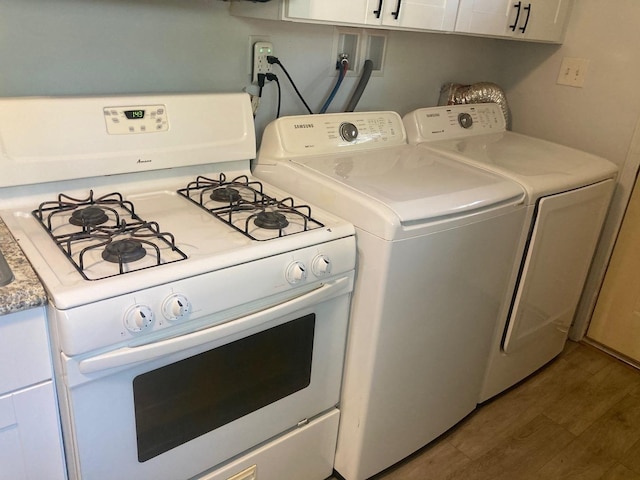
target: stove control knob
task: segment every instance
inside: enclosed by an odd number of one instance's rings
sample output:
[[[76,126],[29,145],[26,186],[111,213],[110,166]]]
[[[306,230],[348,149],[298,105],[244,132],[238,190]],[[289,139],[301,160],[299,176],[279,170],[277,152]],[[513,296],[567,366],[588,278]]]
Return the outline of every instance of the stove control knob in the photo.
[[[352,123],[348,122],[343,122],[339,127],[339,131],[341,138],[345,141],[350,143],[355,141],[358,136],[358,130],[356,126]]]
[[[319,277],[327,275],[331,272],[331,261],[326,255],[320,254],[315,257],[312,262],[312,270],[315,276]]]
[[[169,320],[174,321],[185,319],[191,313],[191,305],[188,299],[183,294],[173,294],[165,299],[162,305],[162,312],[165,318]]]
[[[124,323],[126,328],[131,332],[138,333],[149,328],[153,325],[154,317],[153,311],[147,306],[138,304],[129,308],[125,314]]]
[[[464,112],[465,113],[460,113],[458,116],[458,122],[461,127],[465,129],[466,129],[470,128],[473,124],[473,120],[472,116],[468,113]]]
[[[306,266],[302,263],[297,261],[291,263],[286,270],[285,276],[287,280],[290,284],[295,284],[306,280],[307,276],[307,271]]]

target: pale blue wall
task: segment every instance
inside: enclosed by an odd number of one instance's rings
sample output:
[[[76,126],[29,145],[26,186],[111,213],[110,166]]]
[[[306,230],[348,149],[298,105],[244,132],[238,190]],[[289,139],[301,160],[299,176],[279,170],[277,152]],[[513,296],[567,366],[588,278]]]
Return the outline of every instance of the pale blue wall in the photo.
[[[249,51],[249,35],[269,35],[278,56],[290,72],[312,108],[319,109],[335,80],[329,75],[334,29],[330,27],[236,18],[229,15],[227,2],[216,0],[0,0],[0,96],[100,94],[154,92],[239,91],[248,86]],[[389,109],[404,113],[414,108],[436,104],[441,84],[448,82],[501,81],[502,50],[505,41],[438,34],[389,32],[387,58],[384,76],[372,78],[359,106],[362,110]],[[304,110],[283,76],[279,74],[283,89],[283,114],[303,114]],[[257,118],[259,131],[275,114],[275,88],[264,93],[264,102]],[[343,107],[355,86],[356,79],[348,78],[330,111]]]

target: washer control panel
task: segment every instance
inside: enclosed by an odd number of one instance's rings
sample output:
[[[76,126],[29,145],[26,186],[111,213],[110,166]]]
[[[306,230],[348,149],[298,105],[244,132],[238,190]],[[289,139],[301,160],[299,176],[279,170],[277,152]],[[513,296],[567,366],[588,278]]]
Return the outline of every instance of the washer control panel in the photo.
[[[268,126],[263,137],[268,140],[261,145],[262,155],[268,158],[286,158],[292,156],[339,153],[406,144],[406,133],[400,116],[394,112],[350,112],[344,113],[284,117],[277,119]],[[272,142],[268,139],[278,139]]]
[[[406,115],[403,119],[409,141],[411,144],[457,138],[483,134],[498,133],[506,130],[506,125],[504,115],[499,105],[494,103],[478,104],[452,105],[419,109]]]
[[[356,126],[352,123],[348,122],[345,122],[340,125],[339,130],[340,135],[343,140],[350,143],[354,142],[357,140],[359,132]]]

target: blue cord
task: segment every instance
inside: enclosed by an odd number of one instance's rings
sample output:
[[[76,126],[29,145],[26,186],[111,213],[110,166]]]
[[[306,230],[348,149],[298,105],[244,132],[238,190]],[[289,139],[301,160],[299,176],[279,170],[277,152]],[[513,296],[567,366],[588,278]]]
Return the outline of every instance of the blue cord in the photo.
[[[337,81],[333,89],[319,113],[324,114],[333,100],[345,76],[346,76],[346,72],[348,68],[348,63],[341,63],[340,68],[339,76]]]

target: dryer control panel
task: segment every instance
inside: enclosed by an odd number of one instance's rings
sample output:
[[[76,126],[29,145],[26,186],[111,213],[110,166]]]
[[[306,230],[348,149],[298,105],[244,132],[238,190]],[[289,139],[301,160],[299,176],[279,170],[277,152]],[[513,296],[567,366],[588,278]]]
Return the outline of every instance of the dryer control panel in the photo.
[[[505,118],[499,105],[494,103],[480,104],[452,105],[418,109],[406,115],[403,119],[410,144],[457,138],[483,134],[498,133],[506,130]]]
[[[394,112],[382,111],[384,112],[355,112],[282,117],[267,125],[261,146],[261,156],[268,158],[287,158],[291,156],[345,153],[349,151],[360,151],[369,149],[407,144],[406,133],[400,116]],[[276,135],[271,134],[272,130],[276,130]]]

